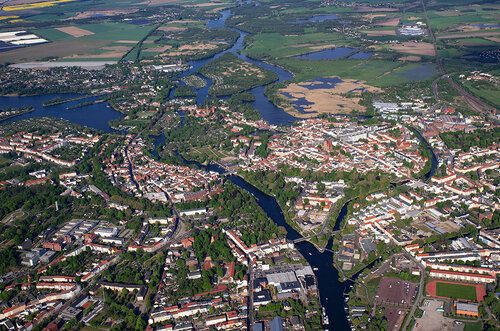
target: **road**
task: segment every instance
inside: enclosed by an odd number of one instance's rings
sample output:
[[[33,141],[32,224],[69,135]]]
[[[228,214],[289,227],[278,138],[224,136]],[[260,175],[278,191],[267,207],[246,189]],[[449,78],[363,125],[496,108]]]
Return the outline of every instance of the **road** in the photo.
[[[483,114],[487,116],[495,116],[497,112],[495,108],[491,106],[484,102],[480,99],[468,92],[457,83],[451,77],[444,69],[443,62],[439,55],[436,39],[429,20],[425,4],[425,0],[420,0],[423,11],[424,17],[426,21],[430,37],[431,37],[435,53],[436,61],[441,76],[436,79],[432,82],[432,90],[437,103],[438,104],[441,102],[439,97],[438,82],[442,79],[446,79],[457,92],[461,96],[462,96],[469,106],[476,111]],[[493,120],[497,121],[496,119]]]
[[[253,270],[254,266],[251,260],[249,258],[249,277],[248,292],[249,296],[248,313],[248,330],[252,330],[254,325],[254,318],[253,299],[253,292],[254,278],[254,274]]]
[[[408,253],[404,253],[405,257],[406,257],[412,261],[418,266],[420,273],[420,279],[417,296],[416,297],[412,307],[410,311],[407,315],[405,319],[405,321],[401,330],[407,330],[408,326],[414,315],[415,311],[420,304],[421,301],[423,297],[424,286],[425,274],[425,268],[421,265],[419,261],[416,260],[412,255]]]

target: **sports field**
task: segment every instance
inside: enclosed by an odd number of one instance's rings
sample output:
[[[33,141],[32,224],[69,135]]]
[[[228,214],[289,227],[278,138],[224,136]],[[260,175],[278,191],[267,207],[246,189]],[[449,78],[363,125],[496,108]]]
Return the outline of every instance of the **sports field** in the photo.
[[[426,287],[427,294],[434,297],[442,297],[456,299],[460,299],[472,301],[482,301],[486,293],[485,286],[481,284],[472,284],[444,281],[433,280],[428,283]]]
[[[476,300],[476,292],[475,287],[469,285],[465,285],[446,283],[438,282],[436,285],[436,294],[439,296],[444,296],[452,298],[456,298],[470,300]]]

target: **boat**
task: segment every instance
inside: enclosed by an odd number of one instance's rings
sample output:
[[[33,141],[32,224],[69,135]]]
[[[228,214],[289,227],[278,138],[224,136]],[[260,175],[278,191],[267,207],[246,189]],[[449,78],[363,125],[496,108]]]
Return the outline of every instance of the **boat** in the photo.
[[[326,311],[324,307],[322,307],[322,322],[323,326],[328,325],[329,323],[329,319],[326,313]]]
[[[318,271],[318,268],[316,267],[313,268],[314,271]]]

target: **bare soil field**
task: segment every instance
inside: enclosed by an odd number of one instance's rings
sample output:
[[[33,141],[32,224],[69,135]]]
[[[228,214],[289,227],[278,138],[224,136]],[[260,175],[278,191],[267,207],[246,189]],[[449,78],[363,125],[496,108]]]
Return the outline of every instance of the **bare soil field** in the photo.
[[[76,38],[85,36],[92,35],[95,33],[91,31],[90,31],[80,28],[73,26],[66,26],[68,27],[63,27],[55,28],[55,29],[72,36]]]
[[[443,11],[436,11],[435,13],[440,16],[447,17],[454,17],[462,15],[460,14],[462,13],[458,10],[447,10]]]
[[[8,0],[6,1],[2,1],[2,4],[5,5],[14,5],[29,4],[39,2],[43,0]]]
[[[184,50],[188,51],[195,50],[209,50],[217,48],[220,43],[195,43],[191,44],[183,45],[178,48],[180,51],[184,51]]]
[[[168,23],[175,24],[192,24],[201,22],[198,20],[194,20],[187,19],[183,20],[175,20]]]
[[[387,15],[385,14],[365,14],[367,15],[363,15],[362,17],[367,20],[371,21],[375,18],[381,17],[385,17]]]
[[[398,9],[389,7],[377,7],[363,6],[359,6],[355,8],[357,12],[369,12],[367,13],[374,12],[393,12],[398,11]]]
[[[129,14],[137,12],[139,9],[135,8],[132,8],[128,9],[120,9],[100,10],[96,10],[80,12],[75,15],[70,19],[85,19],[93,17],[97,15],[110,17],[120,15]]]
[[[145,49],[145,51],[150,52],[156,52],[161,53],[165,52],[173,47],[170,45],[163,45],[165,46],[161,46],[149,48]]]
[[[187,4],[183,6],[194,7],[208,7],[220,5],[226,5],[228,4],[224,2],[210,1],[209,2],[196,4]]]
[[[124,52],[105,52],[107,53],[93,54],[89,54],[75,55],[67,57],[64,57],[64,59],[113,59],[120,58],[126,53]]]
[[[335,84],[335,88],[311,88],[316,82],[313,81],[301,83],[294,83],[290,84],[285,88],[278,90],[284,96],[283,92],[292,97],[287,100],[293,102],[303,98],[311,104],[305,107],[305,114],[301,113],[292,107],[285,110],[295,116],[301,118],[307,118],[316,116],[322,113],[338,114],[339,113],[349,113],[355,110],[362,112],[366,109],[359,104],[360,98],[359,96],[361,89],[376,93],[382,92],[382,90],[366,84],[365,82],[347,79]],[[353,95],[349,97],[346,96],[347,93],[352,93]]]
[[[394,44],[389,47],[396,52],[407,54],[412,54],[428,56],[435,56],[435,50],[433,44],[425,42],[404,42],[400,44]]]
[[[449,34],[439,35],[435,37],[438,39],[454,39],[458,38],[477,37],[485,37],[500,36],[500,32],[498,31],[489,31],[491,32],[485,31],[479,31],[477,32],[469,32],[459,33]]]
[[[100,49],[108,51],[125,52],[127,51],[131,48],[127,46],[107,46]]]
[[[366,31],[362,31],[362,32],[367,34],[367,36],[394,36],[396,35],[396,31],[394,30],[364,30]]]
[[[298,48],[307,48],[311,51],[319,51],[327,49],[332,49],[336,47],[338,47],[334,44],[328,44],[318,45],[310,43],[306,43],[304,44],[300,44],[292,45],[289,47]],[[294,55],[289,55],[292,56],[296,56]]]
[[[168,26],[163,26],[156,29],[158,30],[166,32],[178,32],[187,30],[188,29],[184,27]]]
[[[149,0],[139,3],[141,5],[155,5],[170,4],[175,3],[180,1],[178,0]]]
[[[130,40],[119,40],[115,42],[118,43],[131,44],[135,44],[139,42],[140,41]]]
[[[22,48],[10,51],[2,52],[2,56],[0,58],[0,63],[11,63],[30,62],[42,60],[48,58],[60,58],[73,55],[93,53],[95,49],[106,46],[107,42],[105,41],[92,41],[71,40],[67,41],[59,41]]]
[[[62,61],[61,62],[57,61],[58,62],[33,62],[23,63],[12,65],[12,67],[20,68],[25,69],[35,69],[44,70],[49,68],[62,67],[80,67],[84,69],[95,70],[103,69],[106,65],[110,65],[118,63],[115,61],[86,61],[82,62],[72,61],[71,62],[67,61],[66,62]]]
[[[500,43],[500,37],[486,37],[488,38],[484,38],[490,41],[497,42],[495,43]]]
[[[404,56],[397,59],[400,61],[406,61],[413,62],[417,62],[421,61],[421,57],[420,56],[416,56],[410,55],[408,56]]]
[[[389,26],[394,27],[398,26],[399,22],[400,22],[400,18],[394,18],[381,22],[374,23],[377,25],[380,26]]]
[[[92,53],[90,54],[79,54],[66,57],[64,58],[67,59],[103,59],[110,59],[121,58],[126,52],[130,50],[130,46],[107,46],[105,47],[101,47],[100,50],[104,50],[108,52],[106,52],[97,54]]]

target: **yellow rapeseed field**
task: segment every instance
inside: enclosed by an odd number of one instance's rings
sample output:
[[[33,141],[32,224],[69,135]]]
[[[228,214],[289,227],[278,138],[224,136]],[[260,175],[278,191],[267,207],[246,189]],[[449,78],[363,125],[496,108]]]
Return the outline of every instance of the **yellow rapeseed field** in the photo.
[[[13,11],[24,10],[35,9],[53,6],[59,3],[70,2],[74,0],[53,0],[51,1],[45,1],[34,3],[5,6],[1,9],[4,11]]]
[[[12,15],[2,16],[0,14],[0,21],[5,20],[12,19],[16,19],[20,17],[16,15]]]

